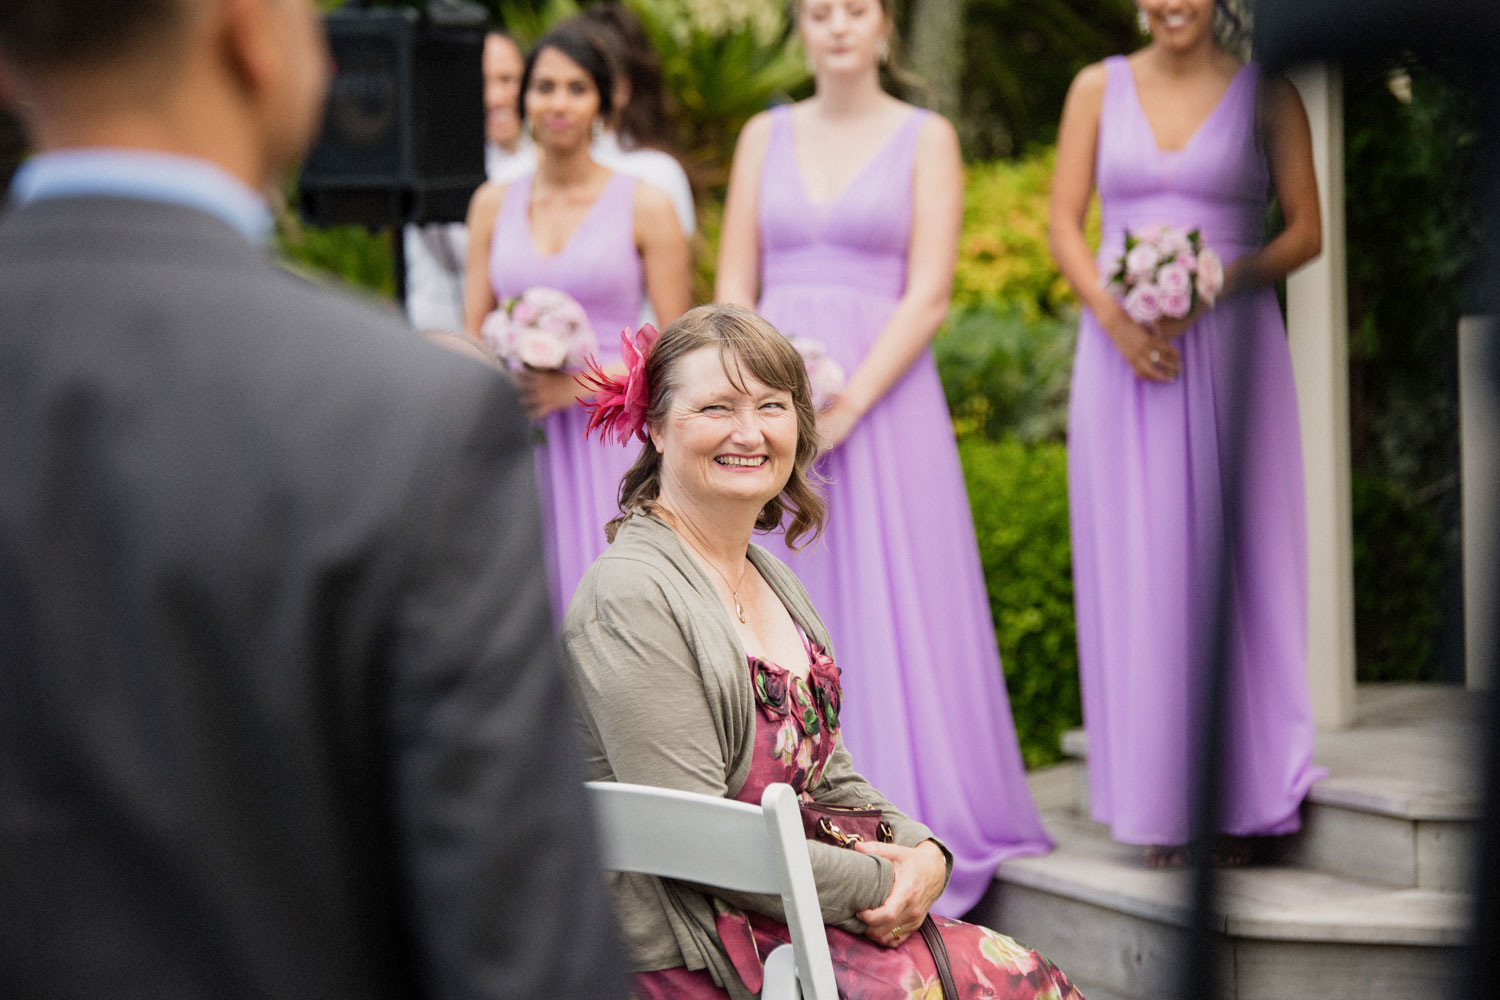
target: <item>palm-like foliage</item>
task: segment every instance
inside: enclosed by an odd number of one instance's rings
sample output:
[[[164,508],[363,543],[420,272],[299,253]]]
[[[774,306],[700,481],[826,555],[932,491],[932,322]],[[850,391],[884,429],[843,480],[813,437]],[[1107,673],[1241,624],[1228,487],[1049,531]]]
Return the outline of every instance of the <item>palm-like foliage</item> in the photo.
[[[790,39],[784,5],[777,0],[752,0],[732,5],[720,0],[628,0],[629,6],[639,16],[662,59],[664,80],[680,106],[679,145],[697,182],[708,189],[724,184],[735,140],[745,121],[806,81],[809,76],[805,60]]]
[[[1068,83],[1081,67],[1106,55],[1135,49],[1143,40],[1135,24],[1135,9],[1130,0],[968,0],[961,113],[958,122],[967,155],[980,159],[1014,155],[1033,144],[1053,141]]]

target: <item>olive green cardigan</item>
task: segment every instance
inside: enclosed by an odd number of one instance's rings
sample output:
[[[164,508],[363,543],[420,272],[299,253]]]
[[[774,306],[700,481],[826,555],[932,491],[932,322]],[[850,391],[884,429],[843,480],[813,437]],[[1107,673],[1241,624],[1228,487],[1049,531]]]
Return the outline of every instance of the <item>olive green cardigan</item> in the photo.
[[[587,570],[564,619],[561,638],[572,665],[571,675],[581,715],[583,749],[589,780],[614,780],[731,797],[741,789],[750,769],[757,710],[746,655],[714,585],[667,525],[653,516],[638,513],[622,524],[613,545]],[[688,885],[637,875],[613,874],[611,879],[618,916],[635,971],[681,967],[710,969],[716,981],[737,998],[749,997],[719,943],[710,898]],[[824,920],[858,933],[864,930],[854,913],[880,905],[889,894],[894,874],[887,860],[824,844],[808,844]],[[911,847],[933,838],[930,829],[901,813],[855,771],[841,738],[820,781],[811,791],[819,802],[880,807],[892,822],[898,844]],[[812,640],[831,650],[828,633],[791,570],[759,546],[750,545],[751,561]],[[714,892],[735,905],[784,920],[779,897]]]

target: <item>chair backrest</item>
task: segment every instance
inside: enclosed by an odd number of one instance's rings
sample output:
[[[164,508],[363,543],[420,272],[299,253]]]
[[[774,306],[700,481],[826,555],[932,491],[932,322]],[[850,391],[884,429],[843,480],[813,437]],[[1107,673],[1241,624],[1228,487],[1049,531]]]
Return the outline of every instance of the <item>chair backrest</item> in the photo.
[[[777,783],[767,786],[759,808],[734,800],[657,787],[608,782],[588,782],[586,786],[601,829],[605,869],[641,873],[739,891],[779,894],[784,904],[802,995],[810,1000],[838,1000],[833,971],[795,792],[787,784]]]

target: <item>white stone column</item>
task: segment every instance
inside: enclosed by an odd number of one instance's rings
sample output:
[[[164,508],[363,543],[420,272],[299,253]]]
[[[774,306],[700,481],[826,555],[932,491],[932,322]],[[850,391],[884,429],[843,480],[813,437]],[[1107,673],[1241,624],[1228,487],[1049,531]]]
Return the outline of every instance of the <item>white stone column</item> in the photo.
[[[1307,505],[1309,606],[1308,671],[1313,716],[1320,729],[1345,728],[1353,723],[1355,667],[1348,380],[1348,336],[1344,209],[1343,105],[1341,72],[1335,65],[1321,64],[1302,66],[1291,74],[1309,116],[1322,217],[1323,254],[1288,279],[1288,331],[1298,393]]]
[[[1497,625],[1497,568],[1500,564],[1500,534],[1495,523],[1500,506],[1500,395],[1490,376],[1500,362],[1500,330],[1493,317],[1463,317],[1458,328],[1462,510],[1462,541],[1466,687],[1476,690],[1494,686],[1497,676],[1491,645]]]

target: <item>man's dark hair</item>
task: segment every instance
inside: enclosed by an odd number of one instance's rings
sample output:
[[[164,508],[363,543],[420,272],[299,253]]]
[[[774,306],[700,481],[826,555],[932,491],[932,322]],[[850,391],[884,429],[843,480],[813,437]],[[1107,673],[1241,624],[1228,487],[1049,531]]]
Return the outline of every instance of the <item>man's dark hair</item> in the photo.
[[[25,69],[53,69],[106,59],[126,53],[163,35],[181,20],[189,0],[3,0],[0,4],[0,51],[13,65]]]

